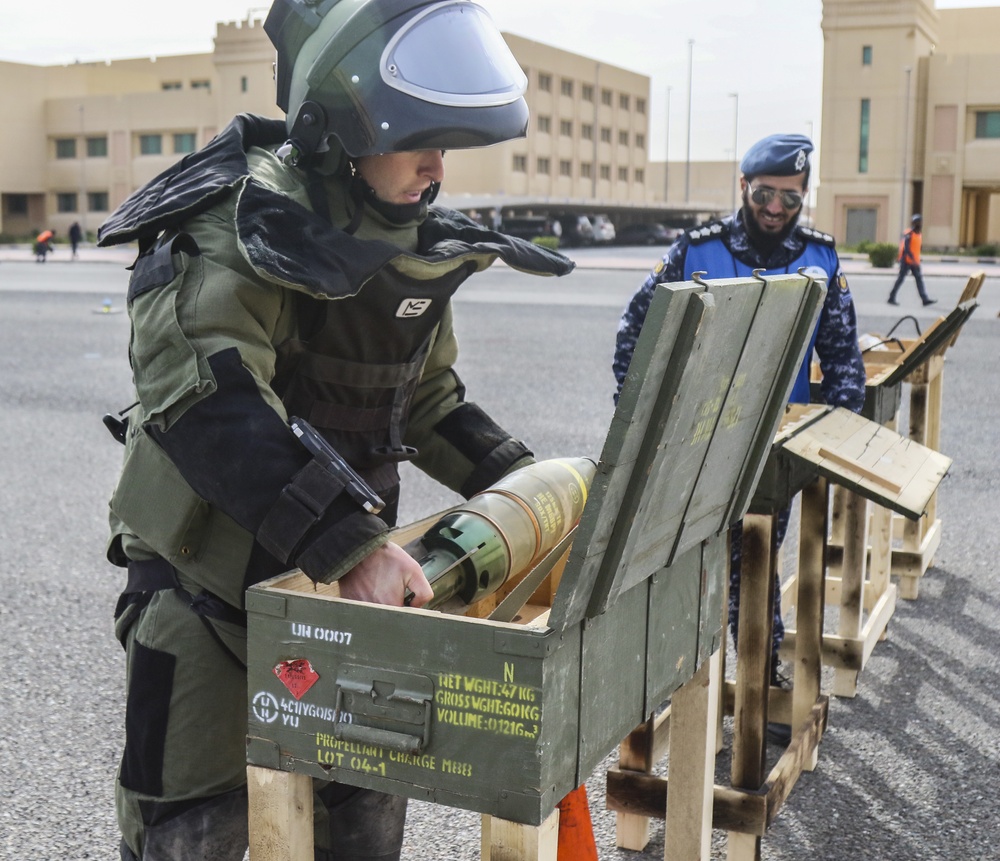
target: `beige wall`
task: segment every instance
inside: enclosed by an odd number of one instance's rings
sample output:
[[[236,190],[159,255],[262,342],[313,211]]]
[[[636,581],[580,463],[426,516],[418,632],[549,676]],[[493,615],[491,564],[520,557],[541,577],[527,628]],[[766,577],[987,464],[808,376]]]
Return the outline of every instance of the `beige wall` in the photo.
[[[109,212],[86,211],[87,192],[107,192],[109,209],[179,158],[172,146],[174,134],[195,134],[197,148],[206,144],[237,112],[282,116],[274,102],[273,49],[257,17],[245,21],[218,24],[214,53],[44,67],[0,63],[0,109],[19,118],[0,139],[0,198],[9,202],[9,195],[30,195],[30,214],[15,217],[0,208],[0,233],[51,226],[64,235],[76,219],[93,232]],[[633,205],[647,203],[650,78],[516,36],[505,37],[529,78],[527,97],[532,119],[527,138],[476,151],[448,154],[446,187],[452,196],[494,194],[499,202],[526,195],[545,200],[594,204],[595,209],[611,205]],[[109,144],[107,157],[86,157],[86,138],[105,135]],[[139,149],[140,135],[162,135],[162,155],[143,155]],[[57,140],[76,139],[77,158],[56,158]],[[58,212],[59,194],[77,194],[79,211]],[[593,140],[583,135],[586,124],[593,126]],[[594,99],[583,97],[587,86],[593,87]]]
[[[823,27],[825,37],[822,156],[816,223],[827,225],[840,239],[848,236],[848,211],[869,208],[877,211],[877,240],[894,241],[918,208],[925,213],[925,245],[932,247],[953,247],[1000,240],[997,197],[1000,193],[1000,139],[975,139],[976,110],[1000,110],[1000,41],[1000,8],[935,10],[932,0],[824,0]],[[870,99],[871,117],[868,171],[859,170],[861,99]],[[862,65],[862,48],[872,48],[872,65]]]

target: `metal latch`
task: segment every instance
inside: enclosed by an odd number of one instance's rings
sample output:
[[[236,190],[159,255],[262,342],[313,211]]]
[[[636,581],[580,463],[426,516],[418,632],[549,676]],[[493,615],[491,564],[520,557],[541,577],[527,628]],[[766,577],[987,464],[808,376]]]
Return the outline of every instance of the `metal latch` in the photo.
[[[429,742],[432,703],[434,691],[433,681],[426,676],[357,665],[342,665],[337,676],[335,737],[344,741],[369,744],[413,754],[423,751]]]

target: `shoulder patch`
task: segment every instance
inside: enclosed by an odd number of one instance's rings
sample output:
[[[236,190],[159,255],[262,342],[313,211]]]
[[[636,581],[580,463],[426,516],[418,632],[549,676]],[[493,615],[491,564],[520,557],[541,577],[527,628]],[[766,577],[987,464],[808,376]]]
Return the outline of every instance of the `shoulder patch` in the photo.
[[[828,246],[832,248],[836,246],[835,238],[831,235],[805,226],[800,225],[796,227],[796,232],[805,240]]]
[[[129,304],[137,297],[150,290],[164,286],[172,281],[176,276],[177,272],[172,256],[175,251],[187,253],[190,257],[201,254],[196,242],[189,234],[179,233],[166,242],[162,240],[153,248],[139,256],[133,266],[126,299]]]

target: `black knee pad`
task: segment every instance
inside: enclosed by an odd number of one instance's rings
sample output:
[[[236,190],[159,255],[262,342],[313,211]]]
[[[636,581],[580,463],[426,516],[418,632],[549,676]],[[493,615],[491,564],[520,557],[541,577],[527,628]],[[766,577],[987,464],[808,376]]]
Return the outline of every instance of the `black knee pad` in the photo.
[[[145,828],[142,861],[243,861],[248,845],[248,804],[246,786],[233,791],[183,807],[182,812],[174,812],[180,805],[158,805],[157,816],[148,818]],[[123,855],[123,861],[132,860]]]

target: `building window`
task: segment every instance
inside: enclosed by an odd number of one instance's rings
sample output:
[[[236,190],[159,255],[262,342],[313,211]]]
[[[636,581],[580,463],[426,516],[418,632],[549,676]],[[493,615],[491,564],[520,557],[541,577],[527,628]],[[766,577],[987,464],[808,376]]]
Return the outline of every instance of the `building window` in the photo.
[[[581,97],[583,101],[590,102],[594,102],[594,86],[589,84],[583,84],[581,88]]]
[[[642,115],[646,115],[647,106],[646,99],[637,97],[636,102],[636,113]]]
[[[870,99],[862,99],[861,102],[858,169],[860,173],[867,173],[869,165],[870,112]]]
[[[635,172],[635,179],[636,183],[641,184],[645,183],[645,176],[644,169],[638,168]]]
[[[524,155],[513,155],[512,171],[520,173],[527,173],[527,157]]]
[[[199,79],[197,80],[191,80],[191,89],[203,89],[210,90],[211,87],[210,80]]]
[[[57,159],[76,159],[76,140],[73,138],[60,138],[55,140],[55,151]]]
[[[600,138],[601,142],[606,143],[611,143],[612,137],[611,138],[612,131],[610,127],[601,127],[600,134]]]
[[[552,84],[552,76],[547,73],[539,73],[538,78],[538,90],[544,92],[551,92]]]
[[[108,153],[107,137],[102,136],[100,137],[90,137],[86,138],[86,152],[88,157],[94,158],[107,157]]]
[[[109,208],[108,205],[108,192],[87,192],[87,208],[89,212],[107,212]]]
[[[246,94],[248,91],[248,76],[241,76],[240,82],[241,92]]]
[[[600,179],[605,180],[610,180],[611,176],[611,169],[610,165],[602,164],[599,171],[600,173]]]
[[[593,175],[592,164],[588,162],[580,163],[580,174],[581,178],[587,179],[591,179]]]
[[[61,213],[70,213],[77,212],[77,195],[74,191],[67,193],[57,193],[56,198],[57,211]]]
[[[162,154],[162,135],[158,134],[144,134],[139,136],[139,147],[141,155],[158,155]]]
[[[868,66],[872,65],[872,45],[864,45],[862,48],[862,63],[864,66]]]
[[[585,140],[593,140],[593,125],[588,123],[581,124],[581,138]]]
[[[624,93],[619,95],[619,107],[621,110],[628,111],[630,108],[630,96]]]
[[[976,120],[975,137],[978,139],[993,139],[1000,138],[1000,111],[980,111],[976,113]]]
[[[635,144],[636,148],[641,149],[645,149],[645,134],[641,133],[636,133],[635,138]]]
[[[572,137],[573,133],[573,125],[572,121],[566,120],[562,120],[560,123],[560,135],[567,137]]]
[[[610,106],[612,105],[612,91],[609,89],[602,89],[601,94],[601,102],[603,105]]]
[[[560,160],[559,171],[561,176],[566,177],[572,177],[572,162],[569,160]]]
[[[543,133],[550,133],[551,127],[551,118],[546,115],[540,115],[538,118],[538,132]]]
[[[618,181],[628,182],[628,167],[618,167]]]
[[[626,130],[620,130],[618,137],[618,143],[624,146],[628,146],[629,142],[629,132]]]
[[[6,213],[9,215],[28,215],[28,196],[25,194],[10,194],[5,196],[6,200]]]
[[[195,152],[195,133],[177,133],[173,135],[173,151],[177,154],[183,154]]]
[[[182,81],[166,81],[161,83],[161,89],[165,91],[176,90],[182,90]]]
[[[539,157],[537,160],[537,173],[547,175],[550,173],[550,159],[546,157]]]
[[[561,81],[561,95],[569,97],[573,97],[574,93],[574,82],[570,79],[563,78]]]

